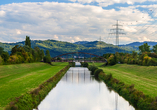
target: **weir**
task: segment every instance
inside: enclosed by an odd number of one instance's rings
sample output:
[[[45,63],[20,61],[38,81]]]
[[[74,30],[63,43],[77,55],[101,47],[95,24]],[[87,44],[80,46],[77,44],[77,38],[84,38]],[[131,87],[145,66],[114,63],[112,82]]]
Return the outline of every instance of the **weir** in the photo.
[[[125,99],[120,96],[110,88],[107,87],[104,82],[99,81],[94,78],[94,77],[90,75],[90,70],[89,72],[88,68],[80,67],[80,63],[78,62],[76,62],[76,67],[71,67],[64,76],[54,89],[51,91],[49,93],[41,103],[39,104],[38,109],[39,110],[135,110]]]

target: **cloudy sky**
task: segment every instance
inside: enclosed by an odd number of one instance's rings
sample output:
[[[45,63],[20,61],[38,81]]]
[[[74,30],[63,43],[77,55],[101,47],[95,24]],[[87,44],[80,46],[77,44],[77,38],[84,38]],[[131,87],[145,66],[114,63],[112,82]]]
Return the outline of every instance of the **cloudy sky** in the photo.
[[[27,34],[33,40],[40,40],[53,39],[63,41],[73,42],[80,41],[93,41],[101,39],[105,42],[115,44],[115,35],[109,33],[115,33],[115,30],[111,30],[116,28],[115,24],[116,24],[118,19],[119,28],[119,33],[127,33],[124,35],[119,35],[119,39],[120,44],[126,44],[137,41],[141,42],[144,41],[157,41],[157,0],[46,0],[48,1],[42,0],[0,0],[0,42],[13,42],[24,41]]]

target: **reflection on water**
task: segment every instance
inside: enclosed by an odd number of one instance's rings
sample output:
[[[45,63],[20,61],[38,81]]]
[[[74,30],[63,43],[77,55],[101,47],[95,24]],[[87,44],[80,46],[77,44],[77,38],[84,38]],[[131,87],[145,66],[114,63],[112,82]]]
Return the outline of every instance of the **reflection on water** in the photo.
[[[135,110],[132,106],[131,107],[127,101],[126,101],[116,93],[114,91],[110,91],[103,82],[99,82],[90,76],[90,72],[87,68],[79,67],[71,67],[67,72],[60,82],[57,85],[47,96],[40,104],[38,107],[39,110]]]

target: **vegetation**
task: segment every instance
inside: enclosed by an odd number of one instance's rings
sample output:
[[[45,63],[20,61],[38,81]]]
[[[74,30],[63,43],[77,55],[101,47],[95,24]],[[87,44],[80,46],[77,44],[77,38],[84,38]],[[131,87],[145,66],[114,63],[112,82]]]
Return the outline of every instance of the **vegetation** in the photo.
[[[150,46],[146,43],[147,44],[144,44],[140,46],[139,45],[139,49],[140,53],[138,54],[137,52],[133,51],[131,52],[133,53],[120,53],[116,52],[116,54],[110,54],[112,53],[104,54],[103,57],[107,59],[108,63],[106,64],[110,65],[114,65],[118,63],[124,64],[122,63],[131,64],[136,64],[146,66],[157,66],[157,53],[155,53],[155,52],[157,45],[154,46],[152,50],[150,50]]]
[[[139,110],[156,110],[157,108],[157,99],[153,97],[153,98],[147,95],[146,95],[142,92],[134,88],[134,84],[130,85],[126,84],[123,82],[113,77],[112,78],[112,74],[108,74],[106,75],[105,73],[101,72],[100,74],[99,72],[99,77],[109,86],[111,87],[127,100],[128,100],[130,104],[131,104],[136,108]]]
[[[27,35],[26,37],[25,44],[24,46],[18,45],[16,45],[11,49],[10,56],[8,52],[5,52],[3,48],[1,46],[0,49],[0,55],[1,55],[0,59],[0,63],[1,65],[4,64],[14,64],[25,63],[38,62],[43,61],[45,55],[45,60],[46,58],[45,62],[50,64],[51,62],[51,57],[48,50],[46,52],[46,57],[43,50],[36,46],[36,48],[35,46],[33,50],[31,47],[31,41],[29,37]]]
[[[48,79],[52,77],[63,68],[69,64],[67,63],[53,63],[53,66],[45,63],[27,63],[25,64],[7,65],[0,66],[0,98],[0,109],[2,109],[11,101],[16,97],[18,97],[24,94],[33,90]]]
[[[115,50],[117,50],[117,46],[115,46],[111,44],[107,44],[103,42],[96,41],[92,42],[88,42],[88,44],[75,44],[67,42],[63,42],[54,40],[47,40],[43,41],[39,40],[31,40],[31,48],[38,47],[46,53],[46,50],[49,50],[51,57],[56,57],[54,56],[60,55],[65,53],[74,52],[81,52],[79,51],[83,52],[92,53],[97,55],[108,53],[115,53]],[[4,49],[4,51],[9,52],[7,53],[11,54],[11,49],[16,45],[18,45],[24,47],[25,51],[29,46],[24,44],[26,43],[26,40],[22,42],[12,43],[0,43],[0,47],[3,47]],[[130,54],[131,50],[131,49],[120,48],[119,51],[122,52],[129,52]],[[28,42],[30,39],[27,35],[26,39],[28,39],[29,38]],[[100,48],[101,46],[101,50],[100,52]]]
[[[29,92],[28,92],[21,96],[17,98],[16,98],[11,102],[10,103],[5,109],[8,110],[13,110],[11,109],[18,110],[29,110],[37,107],[39,104],[45,97],[53,87],[55,87],[58,82],[68,69],[69,67],[69,65],[68,65],[65,67],[52,77],[50,78],[39,86],[33,90]]]
[[[139,91],[143,91],[143,93],[152,97],[156,97],[157,95],[157,91],[156,93],[157,87],[157,75],[156,73],[157,67],[151,66],[146,67],[148,66],[129,65],[125,64],[119,64],[112,66],[100,67],[100,69],[104,69],[103,70],[106,74],[110,74],[110,72],[113,76],[115,78],[120,79],[118,80],[122,81],[127,84],[134,84],[136,89],[141,90]]]
[[[88,63],[86,62],[81,62],[81,66],[84,67],[88,67]]]
[[[140,110],[156,110],[157,108],[157,98],[156,100],[157,92],[156,94],[157,86],[157,78],[156,71],[157,67],[151,66],[150,67],[134,65],[120,64],[116,64],[118,65],[110,66],[106,66],[104,67],[100,66],[98,70],[97,68],[94,72],[96,75],[94,76],[97,76],[98,75],[107,85],[111,87],[121,95],[127,100],[136,108]],[[99,65],[101,64],[95,63],[95,65]],[[89,67],[89,69],[91,65],[92,66],[91,64]],[[103,70],[104,72],[101,71]]]
[[[46,52],[46,56],[44,57],[44,61],[45,63],[49,63],[50,65],[51,61],[51,57],[48,49]]]

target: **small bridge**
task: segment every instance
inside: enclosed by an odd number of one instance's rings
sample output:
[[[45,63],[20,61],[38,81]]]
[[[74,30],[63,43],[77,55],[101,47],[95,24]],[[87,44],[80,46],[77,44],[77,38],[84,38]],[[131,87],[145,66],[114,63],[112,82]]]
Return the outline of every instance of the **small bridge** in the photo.
[[[104,58],[100,56],[94,54],[83,52],[70,52],[72,53],[68,53],[62,54],[52,58],[52,62],[107,62],[107,59]],[[64,59],[58,59],[57,61],[57,58],[63,57],[61,56],[66,56],[66,58]],[[80,53],[81,54],[83,54],[84,56],[83,58],[79,58]],[[78,54],[78,58],[74,58],[75,53],[76,54]],[[70,59],[69,60],[68,55],[72,55],[72,58]],[[85,58],[85,54],[86,55],[91,56],[87,58]],[[95,58],[94,60],[92,57],[93,55]]]

